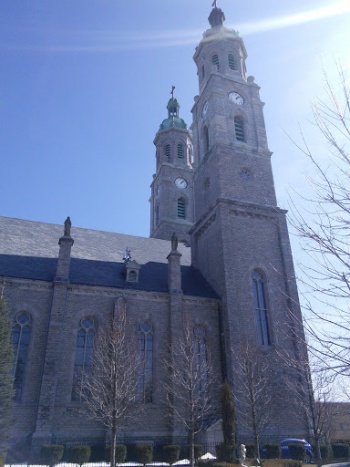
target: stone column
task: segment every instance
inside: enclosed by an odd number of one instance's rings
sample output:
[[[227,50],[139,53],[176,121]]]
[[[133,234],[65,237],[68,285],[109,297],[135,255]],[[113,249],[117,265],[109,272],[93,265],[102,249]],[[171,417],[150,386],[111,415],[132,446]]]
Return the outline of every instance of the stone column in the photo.
[[[178,244],[176,234],[175,236],[175,232],[172,237],[171,246],[172,244],[172,249],[167,257],[168,263],[168,290],[170,294],[177,293],[182,293],[181,280],[181,270],[180,259],[182,255],[177,251]]]
[[[70,256],[71,252],[71,248],[74,244],[74,240],[69,236],[64,236],[59,239],[59,246],[60,246],[58,259],[56,272],[55,281],[64,282],[69,282],[69,276],[70,262],[71,258]]]
[[[59,252],[57,264],[56,275],[53,284],[53,291],[51,309],[48,318],[46,336],[46,345],[39,400],[36,424],[36,429],[33,434],[31,456],[31,461],[38,461],[40,457],[40,449],[43,444],[51,444],[53,432],[53,425],[55,414],[55,405],[57,382],[61,368],[62,358],[62,349],[64,345],[62,327],[65,321],[67,309],[67,303],[69,292],[69,278],[70,258],[71,248],[74,242],[70,235],[70,221],[68,217],[65,223],[64,235],[59,240]]]

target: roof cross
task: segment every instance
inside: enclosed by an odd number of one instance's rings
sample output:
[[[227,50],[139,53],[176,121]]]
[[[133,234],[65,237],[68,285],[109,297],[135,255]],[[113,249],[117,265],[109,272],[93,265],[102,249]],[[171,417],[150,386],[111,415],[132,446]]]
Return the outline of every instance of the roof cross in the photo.
[[[217,0],[214,0],[212,4],[213,7],[216,8],[217,8]]]
[[[176,86],[172,85],[171,96],[172,94],[172,99],[174,99],[174,93],[175,87]]]

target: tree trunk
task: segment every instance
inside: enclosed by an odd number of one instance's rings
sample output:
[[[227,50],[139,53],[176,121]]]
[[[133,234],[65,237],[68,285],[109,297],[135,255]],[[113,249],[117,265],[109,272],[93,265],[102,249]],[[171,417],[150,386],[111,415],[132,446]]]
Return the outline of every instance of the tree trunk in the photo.
[[[117,432],[115,422],[113,421],[111,437],[111,443],[110,462],[110,467],[115,467],[116,465],[115,457],[116,445],[116,436]]]
[[[190,430],[189,435],[190,456],[190,466],[193,467],[194,467],[195,462],[194,453],[194,430]]]
[[[260,458],[259,451],[259,434],[256,432],[255,431],[254,437],[255,453],[255,460]]]

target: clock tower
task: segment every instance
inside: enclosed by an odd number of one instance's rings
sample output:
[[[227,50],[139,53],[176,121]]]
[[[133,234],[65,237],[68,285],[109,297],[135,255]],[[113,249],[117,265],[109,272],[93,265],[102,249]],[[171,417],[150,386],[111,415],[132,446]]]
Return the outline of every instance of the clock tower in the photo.
[[[159,239],[170,240],[174,231],[180,241],[189,244],[190,240],[189,230],[193,225],[194,214],[193,201],[193,189],[192,148],[192,137],[184,120],[179,117],[179,104],[174,95],[174,87],[172,87],[172,96],[167,105],[168,117],[162,122],[154,140],[156,148],[156,171],[151,186],[151,217],[150,236]]]
[[[281,432],[297,433],[302,418],[293,404],[294,398],[289,394],[285,376],[289,372],[280,356],[284,354],[297,361],[307,361],[306,350],[303,341],[303,332],[292,258],[286,222],[286,212],[277,207],[271,163],[271,153],[268,147],[263,111],[264,103],[260,100],[259,88],[253,77],[246,74],[247,53],[243,41],[235,30],[225,27],[225,14],[214,2],[209,18],[210,28],[205,33],[194,54],[199,82],[199,94],[192,109],[193,117],[192,130],[193,134],[194,164],[193,184],[195,211],[194,225],[191,231],[192,263],[202,274],[221,298],[221,318],[224,354],[224,372],[236,391],[236,404],[241,405],[239,392],[241,376],[238,371],[243,348],[248,346],[250,351],[255,352],[254,358],[264,358],[270,367],[270,392],[279,411],[270,427],[270,434]],[[306,381],[306,374],[300,374],[300,381]]]

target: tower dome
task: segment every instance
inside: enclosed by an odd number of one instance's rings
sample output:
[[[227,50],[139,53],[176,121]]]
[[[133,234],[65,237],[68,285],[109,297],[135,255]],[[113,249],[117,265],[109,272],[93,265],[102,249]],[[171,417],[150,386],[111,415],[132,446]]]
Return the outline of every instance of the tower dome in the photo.
[[[173,85],[171,95],[173,96],[169,100],[167,105],[168,113],[168,117],[162,122],[160,126],[160,130],[164,130],[172,127],[176,127],[182,129],[186,129],[187,126],[183,119],[179,117],[179,112],[180,106],[176,98],[174,98],[174,91],[175,87]]]

